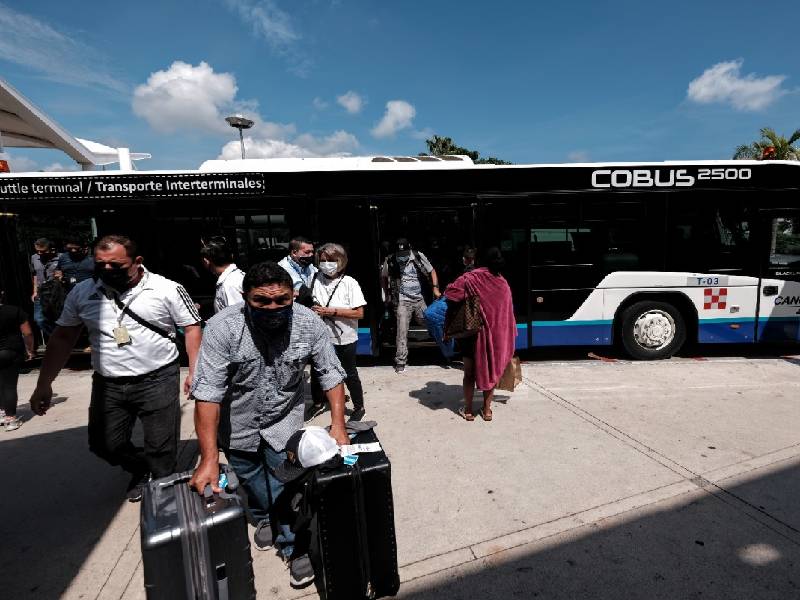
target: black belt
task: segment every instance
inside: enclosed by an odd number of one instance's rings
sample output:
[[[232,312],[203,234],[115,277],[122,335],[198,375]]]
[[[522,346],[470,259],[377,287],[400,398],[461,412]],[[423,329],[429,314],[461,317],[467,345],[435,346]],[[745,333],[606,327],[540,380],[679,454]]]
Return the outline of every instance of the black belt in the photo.
[[[114,377],[107,377],[95,372],[93,377],[109,383],[135,383],[146,379],[156,375],[176,366],[179,366],[179,360],[177,359],[157,369],[147,373],[139,375]]]

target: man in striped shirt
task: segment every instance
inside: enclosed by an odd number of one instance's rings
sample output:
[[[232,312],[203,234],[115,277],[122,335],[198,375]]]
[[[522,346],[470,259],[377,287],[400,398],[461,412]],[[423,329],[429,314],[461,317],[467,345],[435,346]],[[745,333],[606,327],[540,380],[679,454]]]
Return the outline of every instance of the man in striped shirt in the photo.
[[[99,240],[94,253],[95,277],[78,283],[70,292],[48,346],[30,404],[34,413],[43,416],[50,406],[53,381],[65,363],[84,326],[88,329],[92,352],[93,377],[88,428],[90,450],[111,464],[120,466],[132,475],[127,495],[129,502],[141,500],[143,486],[150,477],[163,477],[175,472],[180,419],[179,390],[179,355],[175,338],[178,326],[184,330],[190,373],[184,384],[184,392],[188,394],[201,338],[200,317],[189,295],[181,285],[147,270],[133,240],[121,235],[108,235]],[[130,438],[136,418],[141,421],[144,437],[142,449],[133,445]]]

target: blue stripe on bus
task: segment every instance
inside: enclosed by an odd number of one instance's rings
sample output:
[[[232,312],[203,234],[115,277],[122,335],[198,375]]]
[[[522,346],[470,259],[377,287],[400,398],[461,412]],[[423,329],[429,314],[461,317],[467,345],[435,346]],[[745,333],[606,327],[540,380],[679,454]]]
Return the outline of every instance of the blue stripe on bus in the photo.
[[[772,317],[765,320],[760,318],[758,326],[758,340],[765,342],[773,342],[800,341],[800,315],[796,316]]]
[[[564,321],[534,321],[529,324],[533,329],[533,347],[546,346],[591,345],[612,345],[613,320],[566,320]],[[700,319],[698,325],[698,342],[703,343],[754,343],[753,333],[755,317],[743,318],[716,318]],[[758,339],[762,341],[800,341],[800,315],[794,316],[759,318]],[[371,330],[367,328],[358,328],[357,355],[372,355],[372,343]],[[517,336],[515,342],[515,349],[520,350],[528,348],[527,323],[517,323]]]
[[[365,355],[369,356],[372,355],[372,345],[371,332],[370,328],[358,328],[358,338],[356,348],[356,355]]]
[[[612,340],[613,320],[588,320],[586,321],[535,321],[531,323],[533,330],[533,346],[590,345],[610,345]]]
[[[746,317],[744,318],[718,318],[700,319],[698,323],[698,342],[703,343],[750,343],[754,342],[754,328],[755,318]]]

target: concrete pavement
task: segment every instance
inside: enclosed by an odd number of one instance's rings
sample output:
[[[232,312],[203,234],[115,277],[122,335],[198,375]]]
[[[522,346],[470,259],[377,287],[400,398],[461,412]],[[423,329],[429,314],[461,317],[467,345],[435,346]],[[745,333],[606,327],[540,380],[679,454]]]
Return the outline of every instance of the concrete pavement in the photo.
[[[776,357],[720,357],[705,361],[678,359],[654,363],[584,360],[527,362],[524,366],[525,383],[512,394],[499,393],[493,422],[465,422],[455,414],[461,397],[459,370],[412,366],[400,377],[389,367],[361,368],[369,418],[379,422],[377,432],[392,461],[402,598],[800,598],[800,476],[800,360]],[[53,387],[61,399],[46,417],[33,419],[16,432],[0,432],[0,473],[5,484],[0,556],[4,598],[143,598],[137,506],[121,501],[127,478],[87,452],[85,437],[90,373],[65,371]],[[259,598],[317,597],[312,588],[296,591],[288,587],[288,574],[273,552],[253,552]],[[191,465],[197,452],[188,402],[182,425],[182,463]],[[19,390],[24,403],[35,382],[33,374],[22,377]]]

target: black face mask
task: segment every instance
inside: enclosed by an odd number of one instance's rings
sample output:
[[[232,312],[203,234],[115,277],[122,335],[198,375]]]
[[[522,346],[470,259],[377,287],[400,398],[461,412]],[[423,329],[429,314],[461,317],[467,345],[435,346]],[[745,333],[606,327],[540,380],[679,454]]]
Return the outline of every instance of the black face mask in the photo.
[[[260,332],[266,334],[270,334],[286,328],[290,321],[292,314],[292,305],[290,304],[277,309],[254,308],[247,303],[247,309],[252,325]]]
[[[67,253],[71,259],[76,262],[82,260],[86,255],[84,252],[80,251],[71,251]]]
[[[313,255],[309,256],[298,257],[295,259],[297,263],[303,266],[308,266],[312,264],[314,259]]]
[[[123,269],[116,268],[107,269],[102,265],[96,265],[94,273],[95,279],[98,279],[108,286],[117,290],[122,291],[128,287],[132,278],[128,273],[128,268],[121,268]]]

